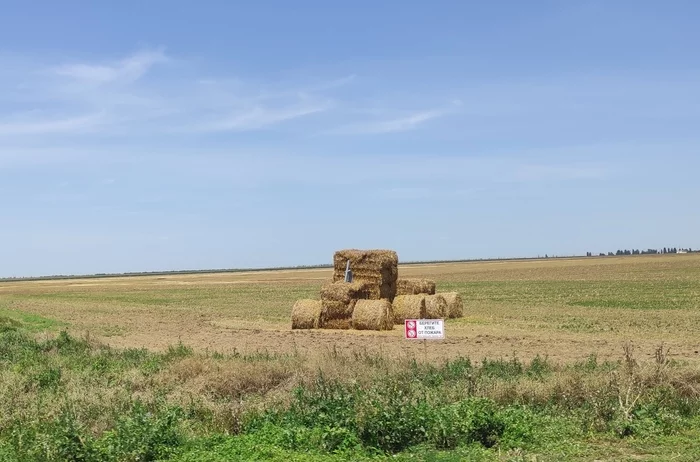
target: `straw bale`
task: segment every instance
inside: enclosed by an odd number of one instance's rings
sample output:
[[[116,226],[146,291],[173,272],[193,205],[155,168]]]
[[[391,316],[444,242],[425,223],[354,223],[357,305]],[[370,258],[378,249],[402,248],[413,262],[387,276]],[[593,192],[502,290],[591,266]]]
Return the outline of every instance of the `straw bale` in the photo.
[[[392,306],[388,299],[382,299],[380,300],[360,300],[356,303],[352,318],[352,327],[359,330],[393,330],[393,317]]]
[[[353,273],[353,281],[358,281],[370,283],[370,299],[378,300],[384,298],[392,301],[396,294],[396,288],[398,277],[398,256],[395,251],[387,250],[366,250],[348,249],[335,252],[334,257],[334,281],[344,281],[346,264],[350,260],[350,266]]]
[[[458,292],[451,292],[447,293],[440,293],[447,302],[447,318],[458,318],[463,317],[463,302],[461,296]]]
[[[361,282],[346,283],[341,281],[327,284],[321,287],[321,302],[322,306],[320,323],[322,327],[327,327],[330,320],[350,320],[357,300],[370,298],[369,284]]]
[[[392,306],[395,325],[404,323],[405,319],[422,319],[426,318],[426,307],[425,300],[426,296],[423,294],[416,295],[397,295],[394,300]]]
[[[436,284],[434,280],[414,278],[399,278],[397,282],[397,295],[412,295],[423,294],[434,295],[436,292]]]
[[[292,312],[292,329],[309,329],[318,328],[321,311],[321,302],[317,300],[303,299],[297,301],[293,307]]]
[[[426,311],[426,319],[441,319],[447,317],[447,303],[444,297],[440,294],[433,295],[425,295]]]

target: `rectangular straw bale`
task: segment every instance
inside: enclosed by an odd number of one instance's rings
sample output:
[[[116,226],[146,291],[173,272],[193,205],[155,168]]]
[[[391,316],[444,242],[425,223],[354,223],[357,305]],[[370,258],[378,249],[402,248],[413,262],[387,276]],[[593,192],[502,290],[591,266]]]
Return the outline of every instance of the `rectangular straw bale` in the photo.
[[[321,289],[321,301],[322,307],[320,321],[321,327],[328,328],[332,328],[329,321],[345,320],[349,323],[357,300],[370,298],[370,284],[363,282],[359,282],[347,283],[340,281],[323,285]]]
[[[403,324],[406,319],[422,319],[426,318],[426,313],[425,294],[419,294],[417,295],[397,295],[392,304],[393,315],[395,324]]]
[[[393,318],[392,304],[385,298],[380,300],[359,300],[355,306],[352,318],[352,325],[354,329],[363,330],[392,330],[394,325]]]
[[[396,288],[398,277],[398,256],[395,251],[387,250],[366,250],[348,249],[335,252],[334,257],[334,281],[343,281],[345,277],[346,264],[349,259],[354,281],[360,281],[370,283],[370,299],[376,300],[385,298],[392,302],[396,294]]]
[[[297,301],[292,308],[292,329],[313,329],[319,327],[319,323],[321,311],[321,302],[317,300],[303,299]]]
[[[463,317],[463,302],[461,296],[458,292],[451,292],[447,293],[440,293],[445,299],[447,303],[447,308],[448,318],[458,318]]]
[[[436,292],[436,284],[434,280],[415,278],[399,278],[397,282],[397,295],[412,295],[423,294],[434,295]]]
[[[447,303],[444,297],[440,294],[436,294],[434,295],[426,295],[425,301],[426,305],[426,317],[429,319],[442,319],[447,317]]]

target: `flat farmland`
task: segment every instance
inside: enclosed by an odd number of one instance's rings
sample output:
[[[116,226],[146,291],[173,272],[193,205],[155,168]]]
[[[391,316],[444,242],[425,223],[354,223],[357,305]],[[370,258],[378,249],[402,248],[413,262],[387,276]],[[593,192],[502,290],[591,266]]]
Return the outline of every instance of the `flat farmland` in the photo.
[[[516,357],[527,360],[539,355],[557,363],[581,360],[593,354],[602,359],[619,358],[624,344],[631,341],[640,357],[649,357],[662,342],[669,350],[669,357],[690,362],[700,361],[700,254],[449,263],[400,266],[400,277],[424,277],[436,280],[438,291],[458,291],[465,302],[465,317],[446,321],[446,340],[427,343],[404,340],[401,325],[387,332],[323,330],[293,331],[290,326],[291,307],[298,298],[318,298],[320,286],[331,278],[331,269],[277,271],[0,282],[0,315],[20,320],[34,317],[43,321],[47,329],[57,325],[77,336],[87,335],[117,347],[145,347],[158,351],[180,342],[197,350],[284,353],[295,351],[308,355],[331,350],[359,351],[432,360],[467,356],[475,359]]]

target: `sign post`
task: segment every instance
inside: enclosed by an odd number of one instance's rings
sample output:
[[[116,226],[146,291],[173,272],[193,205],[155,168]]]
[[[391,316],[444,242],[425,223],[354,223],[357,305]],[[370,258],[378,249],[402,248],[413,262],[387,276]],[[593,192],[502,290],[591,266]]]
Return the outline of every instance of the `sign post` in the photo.
[[[444,319],[405,319],[405,338],[411,340],[415,339],[419,340],[438,339],[444,339],[445,334],[444,329]]]

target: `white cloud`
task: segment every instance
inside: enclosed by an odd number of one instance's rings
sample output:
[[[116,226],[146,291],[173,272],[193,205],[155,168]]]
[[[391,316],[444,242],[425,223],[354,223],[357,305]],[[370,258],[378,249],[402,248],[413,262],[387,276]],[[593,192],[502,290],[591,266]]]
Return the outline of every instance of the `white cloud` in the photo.
[[[418,128],[421,124],[444,115],[443,111],[433,110],[413,113],[409,115],[390,119],[373,120],[368,122],[356,123],[341,126],[324,132],[325,134],[338,135],[359,135],[380,134],[409,131]]]
[[[78,80],[100,84],[118,81],[127,82],[133,82],[139,79],[147,73],[151,67],[157,63],[169,60],[161,49],[157,51],[141,51],[121,60],[111,64],[72,64],[60,66],[53,70],[58,75]]]
[[[382,134],[408,131],[417,129],[422,125],[429,121],[449,115],[463,104],[460,100],[456,99],[451,102],[449,107],[415,112],[409,114],[387,118],[377,119],[365,122],[346,125],[330,131],[329,134]]]
[[[0,121],[0,136],[15,136],[45,134],[68,133],[82,133],[94,129],[104,121],[102,112],[83,116],[42,119],[35,119],[33,118],[22,120],[23,119],[6,122]]]
[[[342,87],[347,85],[353,82],[356,78],[356,74],[352,74],[347,76],[336,79],[313,86],[306,91],[320,91],[333,89]]]
[[[0,106],[0,136],[4,137],[82,135],[159,136],[181,134],[252,131],[277,126],[289,121],[305,119],[304,134],[342,133],[375,134],[410,131],[450,113],[460,102],[454,101],[446,107],[403,113],[391,108],[391,103],[376,113],[367,112],[377,101],[358,99],[356,90],[352,91],[353,101],[365,101],[353,109],[345,87],[356,84],[357,76],[351,73],[324,80],[309,76],[302,81],[297,77],[289,81],[278,82],[262,80],[246,81],[231,75],[200,74],[193,64],[182,61],[181,65],[164,67],[157,79],[145,79],[158,63],[171,62],[177,59],[166,55],[162,49],[140,51],[119,59],[98,59],[91,61],[67,62],[54,66],[26,59],[21,70],[0,58],[0,68],[7,67],[13,70],[12,74],[0,74],[0,82],[8,91],[0,97],[9,104]],[[323,113],[324,117],[309,117]]]
[[[303,105],[292,107],[271,108],[258,106],[231,114],[214,121],[193,126],[190,130],[201,132],[234,131],[254,130],[286,121],[325,111],[330,107],[329,104],[318,103],[320,104]]]
[[[574,164],[572,165],[525,165],[520,167],[515,174],[515,178],[519,180],[526,181],[559,180],[594,179],[601,179],[607,177],[610,173],[608,168],[597,165],[586,165]]]

